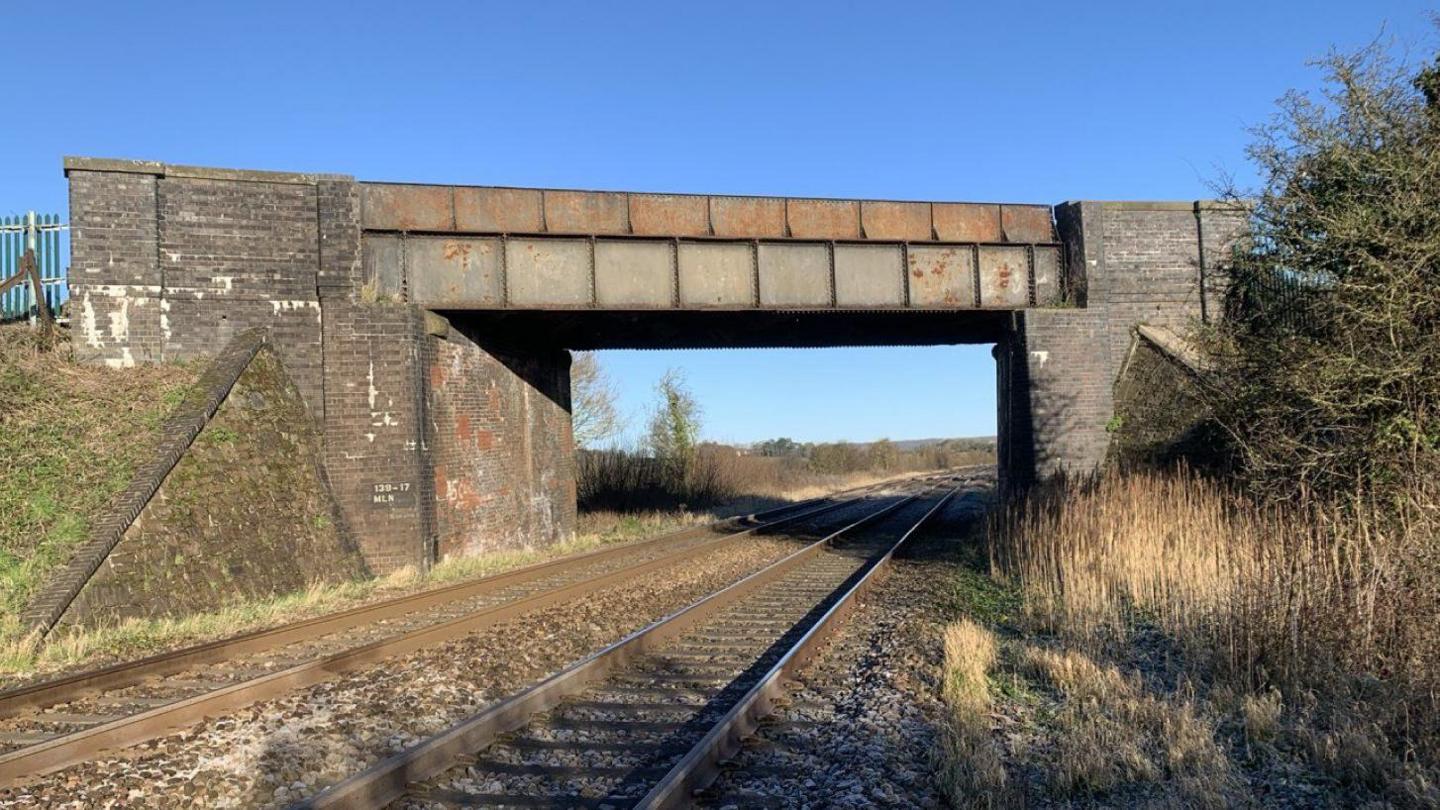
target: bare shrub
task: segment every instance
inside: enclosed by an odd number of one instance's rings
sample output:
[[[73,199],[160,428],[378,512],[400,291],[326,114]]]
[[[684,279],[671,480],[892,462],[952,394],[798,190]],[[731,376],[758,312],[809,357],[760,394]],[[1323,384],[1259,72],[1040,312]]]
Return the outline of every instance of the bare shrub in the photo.
[[[1328,81],[1323,95],[1288,94],[1273,122],[1259,129],[1249,152],[1264,181],[1259,190],[1230,190],[1230,195],[1251,205],[1250,237],[1223,269],[1229,277],[1227,316],[1210,335],[1209,348],[1216,371],[1211,397],[1217,416],[1238,445],[1250,483],[1276,501],[1288,499],[1298,486],[1326,495],[1346,495],[1358,485],[1375,494],[1402,492],[1411,480],[1440,470],[1440,154],[1440,60],[1415,73],[1389,58],[1381,42],[1354,54],[1333,54],[1322,61]]]
[[[616,408],[618,394],[611,379],[600,363],[594,352],[575,352],[571,366],[572,429],[573,441],[577,447],[592,447],[614,438],[624,427],[624,422]]]

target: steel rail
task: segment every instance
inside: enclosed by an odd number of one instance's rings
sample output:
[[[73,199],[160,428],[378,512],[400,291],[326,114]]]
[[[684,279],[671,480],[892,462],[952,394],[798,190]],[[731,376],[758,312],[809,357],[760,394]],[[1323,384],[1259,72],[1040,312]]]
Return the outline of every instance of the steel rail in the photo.
[[[110,666],[0,691],[0,719],[11,717],[23,710],[66,702],[91,693],[117,689],[184,670],[274,648],[448,603],[478,596],[584,562],[596,562],[733,526],[737,533],[758,531],[778,523],[741,528],[746,521],[765,520],[779,512],[815,505],[830,499],[843,498],[836,508],[852,501],[878,485],[870,485],[750,514],[728,518],[704,526],[683,528],[643,541],[564,556],[469,581],[384,600],[317,617],[240,634]]]
[[[452,639],[546,607],[588,595],[617,583],[708,554],[753,533],[830,512],[855,503],[863,495],[804,510],[639,563],[473,611],[460,616],[302,662],[289,667],[22,748],[0,755],[0,787],[91,759],[99,752],[132,746],[211,716],[317,683],[345,671]],[[667,535],[652,541],[563,558],[473,582],[514,584],[522,574],[557,570],[557,566],[587,563],[621,552],[630,552],[677,538]],[[277,632],[311,630],[295,640],[319,635],[312,629],[332,616],[280,628]],[[123,665],[55,683],[91,678],[86,692],[98,691],[93,680],[116,668],[134,674]],[[370,610],[370,622],[384,615],[372,611],[373,606],[336,615],[342,616]],[[884,485],[873,485],[848,492],[863,493]],[[198,648],[208,654],[219,642]],[[762,515],[796,507],[792,505],[758,514]],[[197,666],[197,660],[187,659],[186,666]],[[414,611],[413,602],[405,612]]]
[[[484,748],[501,736],[525,726],[533,716],[549,710],[620,667],[681,634],[726,607],[736,603],[821,554],[841,536],[916,501],[928,493],[928,489],[921,493],[905,496],[850,523],[799,550],[669,616],[663,618],[554,675],[510,697],[432,737],[378,763],[311,798],[292,806],[292,810],[323,810],[331,808],[379,808],[405,795],[408,785],[436,776],[454,765],[457,757]]]
[[[885,552],[869,569],[766,673],[711,729],[635,806],[639,810],[665,809],[687,806],[695,793],[709,786],[719,774],[721,763],[736,754],[744,739],[754,734],[760,720],[771,713],[784,692],[784,682],[809,663],[854,609],[859,600],[882,576],[896,552],[926,523],[945,506],[959,490],[949,492]]]

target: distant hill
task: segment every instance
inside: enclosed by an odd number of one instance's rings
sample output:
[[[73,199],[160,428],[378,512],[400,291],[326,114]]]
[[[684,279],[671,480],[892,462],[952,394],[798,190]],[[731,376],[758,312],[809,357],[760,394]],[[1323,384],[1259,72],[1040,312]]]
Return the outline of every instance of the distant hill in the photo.
[[[992,449],[996,443],[996,436],[984,436],[980,437],[923,438],[925,439],[891,440],[898,450],[905,451],[910,451],[939,444],[943,442],[953,442],[964,448],[983,449]]]

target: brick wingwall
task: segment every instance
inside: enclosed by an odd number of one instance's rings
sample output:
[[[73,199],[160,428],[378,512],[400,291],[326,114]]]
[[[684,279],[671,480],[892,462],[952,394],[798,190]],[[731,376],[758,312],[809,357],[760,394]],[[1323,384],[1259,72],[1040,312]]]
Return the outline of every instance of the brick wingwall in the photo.
[[[1103,462],[1109,445],[1116,378],[1137,325],[1165,326],[1183,334],[1214,311],[1224,284],[1213,270],[1243,230],[1244,209],[1212,203],[1121,203],[1085,201],[1062,204],[1055,213],[1066,254],[1068,298],[1076,308],[1019,312],[995,353],[1001,382],[999,429],[1002,483],[1012,488],[1066,468],[1084,471]]]

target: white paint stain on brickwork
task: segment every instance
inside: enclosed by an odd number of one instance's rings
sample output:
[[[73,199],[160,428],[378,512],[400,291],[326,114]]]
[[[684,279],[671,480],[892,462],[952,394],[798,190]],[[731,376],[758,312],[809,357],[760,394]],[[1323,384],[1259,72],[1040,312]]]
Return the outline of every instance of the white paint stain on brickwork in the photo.
[[[81,332],[88,346],[97,349],[102,347],[103,343],[97,326],[95,310],[90,297],[90,291],[83,293],[82,302]]]
[[[108,312],[110,336],[118,342],[124,342],[128,340],[129,317],[129,307],[132,299],[126,298],[120,300],[119,307]]]
[[[1043,368],[1048,361],[1049,355],[1049,351],[1034,350],[1030,352],[1031,359],[1038,363],[1038,368]]]
[[[313,300],[269,300],[273,310],[273,315],[277,317],[283,312],[310,310],[314,312],[318,324],[322,321],[322,312],[320,302]]]
[[[129,368],[134,366],[135,362],[130,350],[128,347],[121,347],[121,357],[117,358],[108,358],[104,361],[107,366],[113,368]]]

